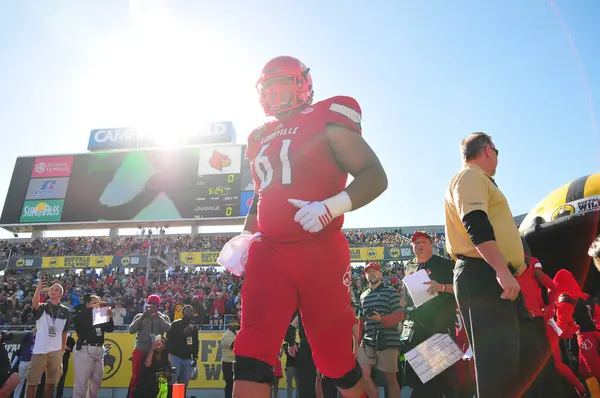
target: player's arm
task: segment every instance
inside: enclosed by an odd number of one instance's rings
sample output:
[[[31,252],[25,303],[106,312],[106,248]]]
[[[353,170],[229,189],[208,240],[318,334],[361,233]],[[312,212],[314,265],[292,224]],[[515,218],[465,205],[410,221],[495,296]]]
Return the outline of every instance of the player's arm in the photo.
[[[560,294],[558,301],[556,315],[556,323],[559,328],[564,332],[560,337],[566,338],[570,338],[579,329],[578,325],[574,321],[573,317],[575,306],[575,300],[566,294]]]
[[[257,205],[259,196],[258,195],[257,189],[255,189],[252,204],[249,209],[244,224],[243,231],[252,234],[256,233],[258,231],[257,212]]]
[[[351,130],[347,127],[337,124],[328,124],[327,131],[327,135],[331,149],[340,167],[354,177],[354,180],[346,187],[345,192],[350,199],[351,205],[351,210],[356,210],[366,205],[371,202],[379,196],[387,189],[388,183],[387,176],[377,156],[372,149],[359,133]]]

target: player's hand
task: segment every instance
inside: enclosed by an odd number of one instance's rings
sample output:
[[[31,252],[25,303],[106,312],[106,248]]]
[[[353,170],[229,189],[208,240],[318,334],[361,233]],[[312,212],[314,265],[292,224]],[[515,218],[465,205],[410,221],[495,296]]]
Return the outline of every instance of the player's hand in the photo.
[[[496,273],[496,278],[498,282],[504,291],[501,295],[501,299],[516,300],[518,296],[520,291],[520,287],[517,281],[510,272],[507,267],[507,269]]]
[[[373,321],[380,322],[382,318],[380,314],[379,313],[374,311],[372,316],[368,317],[368,319]]]
[[[312,202],[296,199],[289,199],[287,201],[299,209],[295,215],[294,220],[302,226],[304,230],[313,233],[319,232],[327,226],[334,218],[328,207],[322,202]]]
[[[554,318],[556,311],[556,309],[554,305],[552,304],[550,305],[548,305],[542,308],[542,311],[544,319],[548,320]]]

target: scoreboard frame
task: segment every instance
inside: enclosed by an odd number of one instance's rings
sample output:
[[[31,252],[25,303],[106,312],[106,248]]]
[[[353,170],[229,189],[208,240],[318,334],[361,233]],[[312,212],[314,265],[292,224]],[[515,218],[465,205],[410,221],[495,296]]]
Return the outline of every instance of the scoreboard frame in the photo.
[[[12,233],[32,232],[36,230],[53,231],[75,229],[79,230],[119,228],[136,228],[140,226],[168,226],[172,227],[221,226],[234,226],[243,225],[246,216],[238,216],[203,218],[188,218],[145,220],[110,220],[88,221],[71,221],[67,222],[61,221],[42,222],[0,223],[0,227]],[[90,152],[26,155],[16,156],[6,198],[8,200],[11,187],[19,159],[53,158],[62,157],[80,156],[84,155],[95,156],[104,154],[150,152],[162,152],[184,150],[205,149],[231,147],[241,147],[241,162],[244,162],[244,144],[219,144],[215,143],[202,145],[182,145],[171,147],[131,148],[120,150],[106,150]],[[241,202],[241,193],[245,191],[240,180],[240,192],[239,199]],[[207,175],[201,174],[196,177],[201,177]],[[236,173],[222,173],[226,174],[238,174]],[[238,173],[241,177],[242,170]],[[23,203],[27,200],[23,197]],[[5,201],[2,212],[6,205]]]

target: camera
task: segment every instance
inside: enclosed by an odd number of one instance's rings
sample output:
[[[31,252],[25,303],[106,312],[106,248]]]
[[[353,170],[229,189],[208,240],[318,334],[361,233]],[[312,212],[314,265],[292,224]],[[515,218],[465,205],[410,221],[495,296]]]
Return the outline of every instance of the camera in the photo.
[[[375,311],[375,310],[371,308],[366,308],[364,312],[365,312],[365,316],[368,317],[372,317],[374,315]]]

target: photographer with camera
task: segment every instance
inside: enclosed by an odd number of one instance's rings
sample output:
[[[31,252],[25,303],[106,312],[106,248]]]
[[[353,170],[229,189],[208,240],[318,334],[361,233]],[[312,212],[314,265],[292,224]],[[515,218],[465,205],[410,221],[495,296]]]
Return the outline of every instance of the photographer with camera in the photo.
[[[133,398],[133,392],[136,385],[139,374],[143,367],[143,363],[153,346],[156,336],[166,335],[170,328],[170,320],[168,316],[161,313],[158,310],[161,301],[159,296],[155,295],[150,295],[146,302],[146,308],[145,312],[136,315],[128,329],[130,334],[136,334],[135,345],[132,357],[132,376],[129,397]]]
[[[133,397],[140,398],[159,397],[158,396],[166,398],[169,394],[169,382],[171,381],[174,370],[169,361],[167,342],[161,335],[156,335],[150,349],[147,353],[139,373],[137,383],[134,388]]]
[[[54,283],[49,290],[49,301],[40,304],[40,292],[46,285],[47,276],[40,274],[37,287],[32,300],[37,331],[27,379],[27,398],[34,398],[43,373],[46,372],[46,380],[44,391],[44,398],[52,398],[54,387],[59,381],[62,375],[62,359],[66,348],[67,334],[71,319],[70,311],[67,307],[61,304],[60,300],[64,292],[63,287],[58,283]]]
[[[404,313],[400,304],[401,296],[395,289],[384,285],[382,281],[383,277],[379,263],[371,262],[365,268],[366,277],[369,283],[369,288],[360,295],[360,308],[359,312],[360,318],[359,338],[363,336],[357,352],[358,361],[362,369],[366,393],[371,398],[378,398],[378,390],[372,378],[372,368],[375,364],[384,375],[390,398],[400,398],[400,386],[397,380],[399,349],[401,348],[400,335],[398,324],[404,319]]]
[[[111,309],[107,308],[108,322],[102,323],[94,324],[93,310],[102,307],[109,307],[108,302],[102,302],[98,296],[87,294],[84,297],[84,302],[85,308],[79,311],[74,317],[74,324],[78,339],[75,347],[74,358],[74,364],[75,368],[74,375],[73,398],[97,398],[99,389],[103,379],[104,361],[104,336],[106,332],[113,332],[115,327],[113,322]]]
[[[183,314],[182,318],[173,322],[166,336],[169,343],[169,358],[172,365],[177,369],[173,377],[173,383],[178,383],[183,384],[187,388],[190,378],[197,363],[199,351],[198,326],[192,323],[193,309],[191,305],[184,305],[182,310]]]

